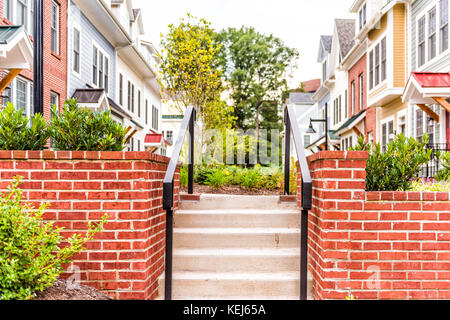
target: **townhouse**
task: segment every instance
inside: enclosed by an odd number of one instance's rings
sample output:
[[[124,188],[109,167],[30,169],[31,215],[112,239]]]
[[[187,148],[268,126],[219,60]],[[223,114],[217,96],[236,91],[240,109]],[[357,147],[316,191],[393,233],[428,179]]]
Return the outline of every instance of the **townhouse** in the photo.
[[[77,98],[80,106],[99,111],[110,110],[114,119],[126,127],[130,127],[133,134],[127,145],[127,151],[142,151],[147,150],[159,153],[165,153],[165,142],[156,147],[146,142],[154,135],[160,135],[161,119],[161,89],[157,81],[159,61],[155,47],[145,36],[142,10],[134,7],[133,0],[45,0],[44,20],[50,22],[44,26],[44,117],[49,120],[52,106],[56,104],[60,109],[66,98],[71,97]],[[23,109],[25,114],[30,115],[34,113],[33,102],[32,44],[33,37],[34,0],[3,0],[0,5],[1,22],[0,33],[15,46],[7,49],[10,53],[4,60],[10,63],[0,63],[3,72],[0,84],[2,91],[2,103],[12,102],[18,108]]]
[[[14,47],[5,50],[11,54],[4,56],[4,63],[0,64],[2,79],[7,86],[1,86],[2,104],[12,102],[18,109],[22,109],[25,115],[34,114],[33,97],[32,47],[34,20],[34,0],[3,0],[0,4],[0,22],[3,39]],[[61,106],[67,95],[67,1],[44,0],[44,21],[48,22],[45,26],[43,47],[44,72],[43,76],[44,88],[43,102],[45,119],[49,121],[51,114],[51,105]],[[20,28],[19,32],[12,34],[10,28]],[[22,70],[18,74],[13,71]],[[17,59],[22,63],[17,63]]]
[[[380,143],[383,149],[400,133],[420,139],[426,134],[430,135],[429,147],[439,150],[448,150],[450,146],[450,58],[448,22],[449,13],[448,0],[355,0],[350,9],[356,20],[335,19],[333,36],[320,36],[319,62],[322,66],[322,85],[312,98],[317,104],[317,111],[326,107],[328,116],[328,150],[347,150],[353,146],[359,136],[363,135],[368,142]],[[307,147],[313,152],[324,149],[324,135]]]

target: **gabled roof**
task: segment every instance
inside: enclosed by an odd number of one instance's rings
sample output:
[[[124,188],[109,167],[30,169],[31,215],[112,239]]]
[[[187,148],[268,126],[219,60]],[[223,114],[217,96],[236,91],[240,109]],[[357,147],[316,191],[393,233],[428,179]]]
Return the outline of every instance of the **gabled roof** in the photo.
[[[33,46],[29,37],[23,26],[9,25],[0,26],[0,69],[31,69],[33,64]]]
[[[321,42],[323,46],[324,50],[325,50],[329,53],[331,52],[332,42],[332,36],[330,35],[321,35]]]
[[[76,98],[79,103],[90,103],[88,104],[95,103],[99,103],[104,93],[104,89],[84,88],[86,89],[76,89],[73,95],[72,94],[72,98]]]
[[[150,145],[159,145],[164,143],[171,146],[173,144],[169,143],[166,139],[164,139],[163,135],[151,129],[150,132],[145,137],[144,143]]]
[[[307,92],[313,93],[317,91],[320,87],[321,83],[321,79],[312,79],[314,80],[310,80],[302,82],[304,91]]]
[[[435,102],[434,98],[439,97],[447,99],[450,98],[450,73],[415,72],[412,72],[404,91],[402,98],[403,102],[408,102],[412,104],[434,104]]]
[[[352,48],[355,42],[354,40],[355,36],[355,19],[336,19],[335,21],[338,38],[340,50],[341,57],[344,58]]]

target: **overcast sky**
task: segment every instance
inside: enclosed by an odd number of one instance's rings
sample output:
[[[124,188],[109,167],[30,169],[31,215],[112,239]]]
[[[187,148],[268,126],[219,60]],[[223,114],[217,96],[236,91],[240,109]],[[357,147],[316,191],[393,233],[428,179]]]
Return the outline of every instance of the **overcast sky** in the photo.
[[[204,18],[212,22],[212,26],[217,30],[229,27],[252,26],[260,32],[267,34],[271,33],[280,38],[289,46],[297,49],[300,54],[297,70],[294,75],[294,79],[290,82],[293,87],[302,81],[320,77],[320,66],[316,63],[319,43],[319,36],[323,34],[332,34],[334,18],[349,18],[353,16],[347,11],[354,0],[156,0],[134,0],[134,6],[143,9],[144,26],[148,40],[159,46],[160,38],[160,33],[166,33],[169,24],[178,22],[180,17],[185,16],[188,12],[200,18]]]

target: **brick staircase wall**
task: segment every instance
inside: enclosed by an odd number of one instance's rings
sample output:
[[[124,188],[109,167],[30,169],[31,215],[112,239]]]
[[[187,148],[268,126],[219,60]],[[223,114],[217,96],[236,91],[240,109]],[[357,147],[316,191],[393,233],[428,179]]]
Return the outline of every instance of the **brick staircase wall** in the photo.
[[[86,229],[89,221],[98,221],[106,212],[109,218],[104,230],[86,245],[87,250],[76,256],[70,271],[65,274],[66,277],[73,276],[81,278],[82,283],[102,290],[115,299],[155,299],[158,294],[158,278],[164,270],[165,230],[165,212],[162,208],[162,183],[169,160],[165,157],[145,152],[105,152],[63,151],[59,152],[47,151],[0,151],[0,192],[6,190],[14,176],[22,176],[24,198],[37,206],[43,202],[51,204],[44,217],[49,220],[56,221],[56,225],[65,228],[64,236],[69,236],[76,232],[83,233]],[[178,206],[179,180],[179,167],[175,179],[175,205]]]
[[[313,291],[316,299],[344,299],[351,294],[358,299],[450,299],[450,209],[449,192],[365,192],[365,185],[367,152],[346,151],[324,151],[308,157],[313,183],[313,207],[309,214],[309,233],[308,237],[309,269],[313,278]]]

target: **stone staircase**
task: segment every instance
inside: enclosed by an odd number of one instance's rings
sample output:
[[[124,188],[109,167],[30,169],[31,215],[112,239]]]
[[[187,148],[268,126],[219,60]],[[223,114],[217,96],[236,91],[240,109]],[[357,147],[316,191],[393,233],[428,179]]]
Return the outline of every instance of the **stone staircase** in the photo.
[[[300,212],[295,202],[280,202],[280,196],[201,195],[200,201],[182,201],[175,215],[173,254],[173,280],[172,284],[173,300],[252,300],[299,299],[300,255]],[[160,300],[164,295],[164,277],[160,281]]]

